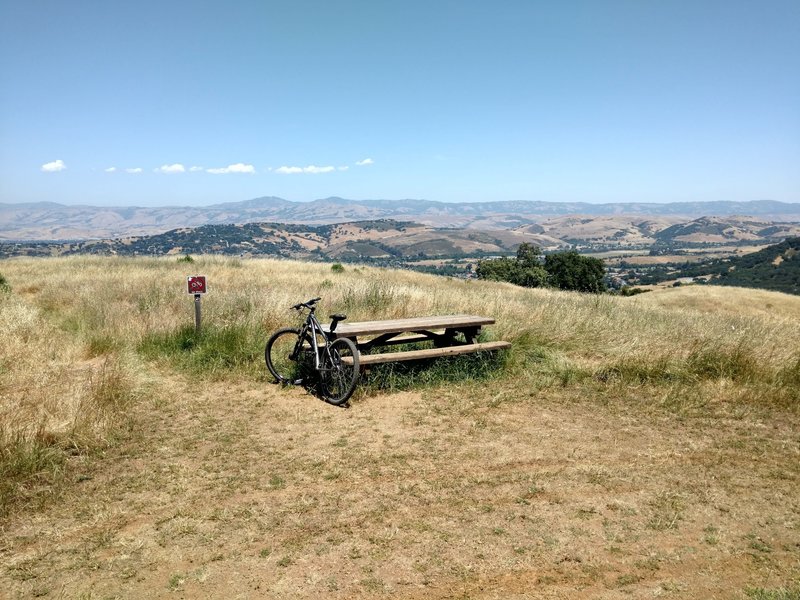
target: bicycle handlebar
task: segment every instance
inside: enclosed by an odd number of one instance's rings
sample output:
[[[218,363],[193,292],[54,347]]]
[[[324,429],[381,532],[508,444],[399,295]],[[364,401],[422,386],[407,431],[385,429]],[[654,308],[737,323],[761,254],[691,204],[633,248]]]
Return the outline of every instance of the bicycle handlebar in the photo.
[[[291,307],[292,309],[296,310],[300,310],[303,308],[307,308],[313,311],[315,303],[322,299],[318,297],[310,300],[304,303],[299,303]]]

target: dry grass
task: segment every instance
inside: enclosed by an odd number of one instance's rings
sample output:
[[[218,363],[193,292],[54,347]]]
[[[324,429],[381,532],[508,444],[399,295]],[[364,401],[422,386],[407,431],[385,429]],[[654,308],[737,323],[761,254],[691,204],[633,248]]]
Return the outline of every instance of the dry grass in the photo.
[[[735,318],[766,318],[785,321],[790,327],[800,319],[800,297],[764,290],[699,285],[674,288],[654,288],[653,292],[637,296],[633,302],[644,307],[660,307],[681,312],[692,311],[718,317],[722,315]]]
[[[506,284],[456,281],[413,273],[349,267],[339,274],[326,264],[202,258],[189,265],[173,260],[80,258],[6,261],[1,268],[12,291],[0,295],[0,422],[6,485],[0,543],[0,587],[13,597],[161,597],[448,597],[748,597],[751,591],[791,590],[800,573],[799,437],[800,363],[796,298],[748,290],[684,287],[627,298],[520,289]],[[421,388],[408,381],[392,394],[368,379],[349,410],[334,409],[297,390],[268,385],[259,353],[269,331],[292,321],[289,305],[313,296],[323,296],[322,312],[346,312],[352,320],[455,313],[490,314],[498,320],[488,335],[515,343],[504,366],[465,383],[442,375]],[[186,274],[206,274],[212,291],[203,299],[204,323],[238,359],[228,364],[212,351],[151,350],[159,339],[171,341],[193,320],[192,299],[184,293]]]

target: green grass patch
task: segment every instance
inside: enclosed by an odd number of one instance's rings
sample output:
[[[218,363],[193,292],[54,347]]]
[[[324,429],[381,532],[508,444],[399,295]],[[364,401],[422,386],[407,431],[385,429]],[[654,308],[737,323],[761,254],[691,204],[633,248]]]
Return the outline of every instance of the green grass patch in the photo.
[[[800,600],[800,586],[795,586],[791,588],[778,588],[774,589],[756,588],[747,588],[745,591],[747,598],[753,600]]]
[[[264,376],[263,352],[264,334],[243,325],[234,324],[222,327],[210,325],[204,327],[198,335],[193,326],[185,326],[179,329],[167,332],[150,334],[143,339],[138,348],[139,354],[149,359],[167,359],[175,366],[193,374],[209,376],[215,378],[224,378],[233,371],[239,374],[246,373],[255,376]]]
[[[684,358],[679,355],[626,357],[596,370],[594,375],[595,379],[602,382],[617,381],[634,384],[660,384],[691,383],[709,380],[729,379],[741,383],[750,383],[771,379],[771,374],[764,370],[743,344],[732,348],[720,348],[704,345],[693,348]],[[788,379],[792,379],[792,373],[787,373]]]

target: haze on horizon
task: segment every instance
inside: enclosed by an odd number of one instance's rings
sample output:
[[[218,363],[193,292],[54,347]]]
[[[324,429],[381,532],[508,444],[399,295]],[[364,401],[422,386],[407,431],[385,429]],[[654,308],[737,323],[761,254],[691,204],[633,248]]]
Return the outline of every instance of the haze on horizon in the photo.
[[[200,206],[272,195],[298,202],[333,196],[356,199],[416,198],[443,201],[539,200],[561,202],[800,201],[800,3],[793,0],[644,3],[631,0],[579,0],[556,4],[510,0],[501,4],[475,1],[381,3],[347,2],[177,1],[98,5],[0,0],[0,202],[50,202],[115,206]]]

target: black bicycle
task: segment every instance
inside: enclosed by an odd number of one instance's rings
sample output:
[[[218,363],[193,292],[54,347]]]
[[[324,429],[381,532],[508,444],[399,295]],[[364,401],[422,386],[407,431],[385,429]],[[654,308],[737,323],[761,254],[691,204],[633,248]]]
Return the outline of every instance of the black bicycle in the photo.
[[[354,342],[348,338],[331,336],[339,321],[346,319],[346,315],[336,314],[331,316],[332,322],[327,333],[321,326],[315,315],[316,303],[322,298],[316,298],[290,307],[296,311],[308,310],[308,314],[301,328],[283,328],[276,331],[267,342],[265,349],[265,359],[268,370],[275,378],[277,383],[299,385],[315,380],[318,385],[317,389],[322,397],[331,404],[338,405],[344,404],[351,396],[358,382],[359,376],[359,353]]]

